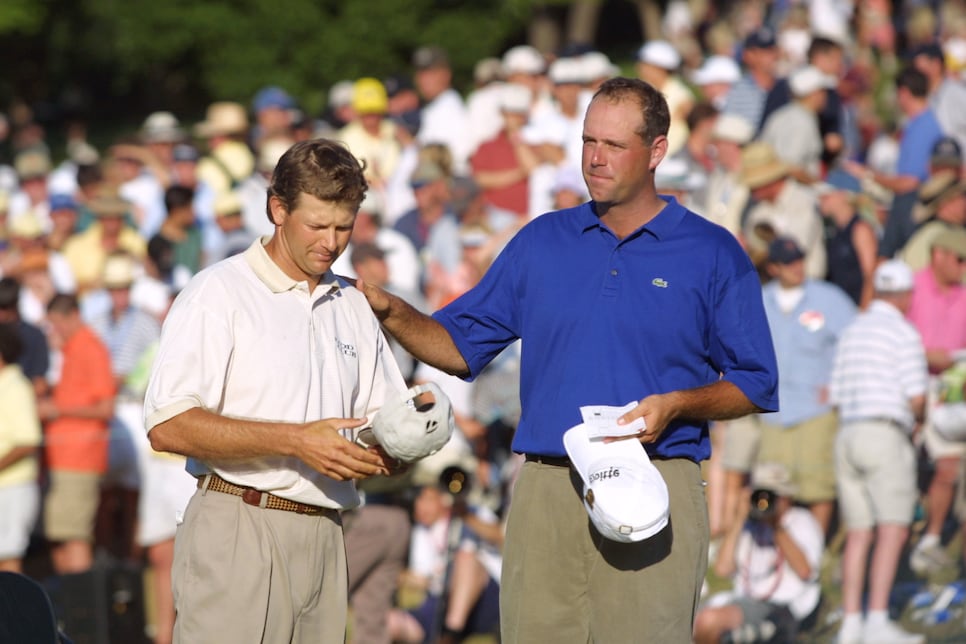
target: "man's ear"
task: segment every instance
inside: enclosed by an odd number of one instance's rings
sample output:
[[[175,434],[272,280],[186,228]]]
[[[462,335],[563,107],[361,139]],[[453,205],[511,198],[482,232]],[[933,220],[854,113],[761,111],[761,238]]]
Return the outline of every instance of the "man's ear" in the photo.
[[[649,165],[649,170],[654,171],[667,154],[668,146],[667,136],[661,135],[656,137],[651,145],[651,155]]]
[[[273,223],[278,226],[282,225],[283,222],[288,213],[286,207],[277,196],[271,196],[269,199],[269,210],[271,217]]]

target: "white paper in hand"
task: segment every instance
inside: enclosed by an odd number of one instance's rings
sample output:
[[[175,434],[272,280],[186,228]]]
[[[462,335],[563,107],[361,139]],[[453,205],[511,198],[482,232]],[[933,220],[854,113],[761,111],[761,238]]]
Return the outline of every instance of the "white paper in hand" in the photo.
[[[595,405],[581,406],[580,410],[584,424],[589,427],[589,434],[591,438],[604,437],[619,437],[635,435],[643,432],[646,428],[646,423],[642,417],[624,425],[618,425],[617,419],[637,406],[638,401],[632,401],[622,407],[601,405]]]

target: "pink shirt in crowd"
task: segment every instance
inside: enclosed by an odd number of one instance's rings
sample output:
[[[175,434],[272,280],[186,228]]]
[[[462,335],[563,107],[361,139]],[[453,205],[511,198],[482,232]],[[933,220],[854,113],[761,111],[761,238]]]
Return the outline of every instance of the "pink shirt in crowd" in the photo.
[[[921,334],[924,346],[928,349],[943,349],[950,351],[966,348],[966,288],[960,285],[955,285],[945,290],[941,290],[931,269],[926,267],[915,274],[911,306],[906,316]]]

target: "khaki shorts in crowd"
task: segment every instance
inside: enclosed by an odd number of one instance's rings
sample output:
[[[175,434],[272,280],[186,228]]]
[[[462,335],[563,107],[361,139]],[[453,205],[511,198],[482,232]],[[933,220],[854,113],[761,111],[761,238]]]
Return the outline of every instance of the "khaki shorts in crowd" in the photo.
[[[722,460],[722,465],[725,470],[749,473],[756,462],[761,438],[761,429],[760,418],[756,413],[747,416],[727,421],[724,425],[724,440]]]
[[[762,419],[761,442],[758,455],[758,462],[776,462],[785,466],[798,490],[794,499],[806,503],[834,500],[836,496],[835,449],[835,440],[838,429],[837,415],[832,411],[787,428],[769,423]]]
[[[101,475],[97,473],[65,471],[51,471],[49,488],[45,497],[43,512],[45,537],[53,542],[72,541],[93,541],[95,521],[100,497],[100,485]]]
[[[844,425],[837,436],[835,451],[839,493],[839,505],[845,526],[856,529],[867,528],[884,523],[908,525],[912,520],[918,495],[916,452],[910,440],[903,430],[887,422],[879,421],[862,421]]]

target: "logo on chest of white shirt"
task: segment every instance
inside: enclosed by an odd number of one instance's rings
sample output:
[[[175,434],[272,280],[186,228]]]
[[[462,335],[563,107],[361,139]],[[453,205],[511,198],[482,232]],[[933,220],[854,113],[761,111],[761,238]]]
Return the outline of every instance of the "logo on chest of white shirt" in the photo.
[[[355,346],[351,344],[345,343],[335,337],[335,341],[337,349],[345,356],[353,359],[357,358],[357,351]]]

